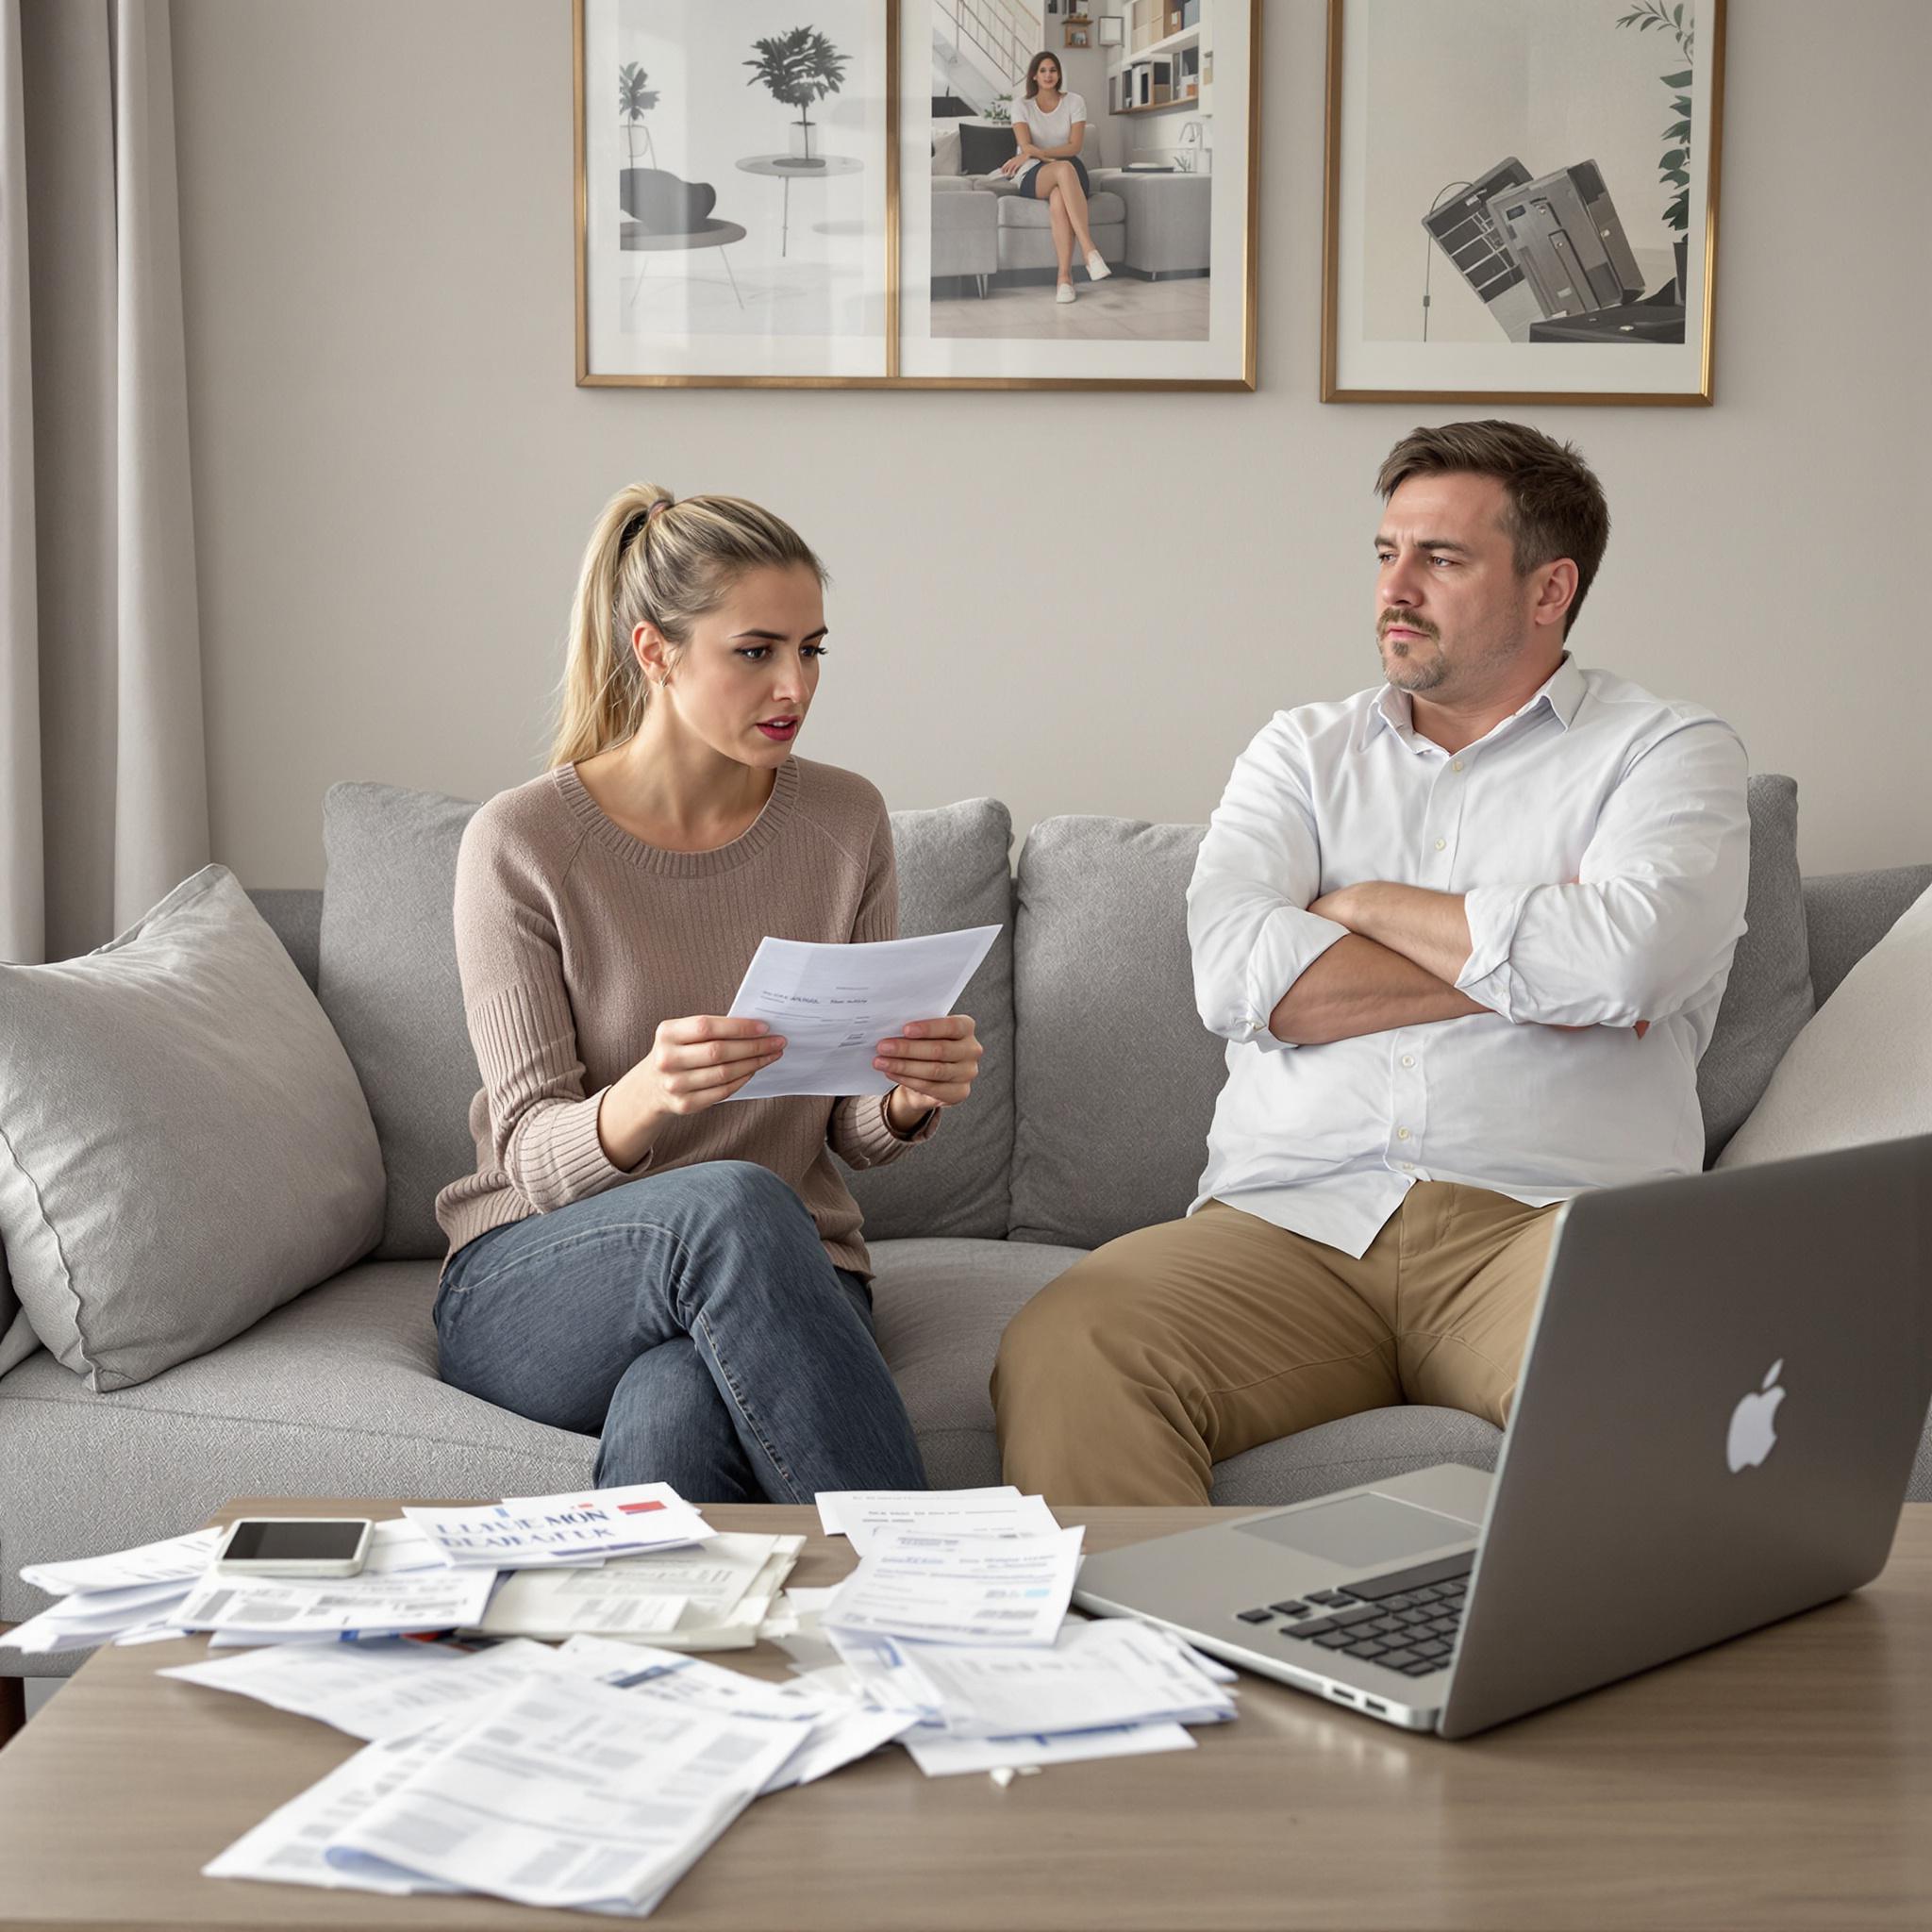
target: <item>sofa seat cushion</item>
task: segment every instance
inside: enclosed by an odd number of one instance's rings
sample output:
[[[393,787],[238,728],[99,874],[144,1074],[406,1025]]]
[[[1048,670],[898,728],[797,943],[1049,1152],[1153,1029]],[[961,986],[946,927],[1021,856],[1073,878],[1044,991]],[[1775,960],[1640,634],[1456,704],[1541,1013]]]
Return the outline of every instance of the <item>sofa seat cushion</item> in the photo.
[[[1036,228],[1045,231],[1051,230],[1051,210],[1048,204],[1015,191],[999,195],[997,206],[999,224],[1004,227]],[[1089,223],[1092,227],[1124,224],[1126,212],[1125,205],[1117,193],[1097,190],[1089,199]]]
[[[322,1496],[465,1499],[555,1492],[591,1480],[594,1441],[525,1420],[440,1382],[432,1321],[436,1265],[361,1263],[287,1304],[226,1345],[125,1391],[96,1395],[43,1350],[0,1381],[0,1621],[21,1621],[46,1601],[18,1580],[21,1565],[103,1553],[191,1529],[233,1496]]]
[[[872,1242],[874,1324],[879,1345],[906,1402],[932,1487],[978,1488],[1001,1481],[989,1384],[1005,1324],[1040,1290],[1083,1257],[1081,1248],[974,1240],[911,1239]]]
[[[1485,1420],[1457,1409],[1415,1404],[1369,1409],[1263,1444],[1216,1464],[1211,1495],[1216,1506],[1279,1506],[1449,1461],[1493,1471],[1503,1433]]]

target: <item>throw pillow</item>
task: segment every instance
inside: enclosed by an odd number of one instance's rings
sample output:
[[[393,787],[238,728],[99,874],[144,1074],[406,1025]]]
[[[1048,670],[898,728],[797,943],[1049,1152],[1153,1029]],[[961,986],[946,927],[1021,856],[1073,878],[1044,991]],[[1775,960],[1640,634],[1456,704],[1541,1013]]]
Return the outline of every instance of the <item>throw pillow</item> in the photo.
[[[1763,1096],[1721,1155],[1719,1168],[1748,1165],[1932,1132],[1932,1032],[1922,1023],[1926,989],[1932,985],[1932,889],[1928,889],[1857,964],[1798,1036],[1778,1066]]]
[[[962,175],[962,147],[958,128],[948,128],[935,133],[932,154],[931,173],[936,176],[955,177]]]
[[[1186,1214],[1205,1163],[1207,1135],[1225,1073],[1225,1043],[1203,1027],[1195,1008],[1184,900],[1205,827],[1198,824],[1153,824],[1098,815],[1043,819],[1029,833],[1020,855],[1014,998],[1017,1017],[1012,1239],[1091,1248],[1133,1229]]]
[[[969,1104],[948,1114],[931,1143],[886,1166],[844,1174],[864,1216],[863,1234],[868,1241],[924,1237],[1004,1238],[1008,1232],[1013,1124],[1013,1054],[1011,820],[1004,804],[980,798],[937,808],[891,813],[902,936],[914,937],[983,924],[1000,924],[1002,931],[958,1001],[957,1010],[973,1016],[986,1050]]]
[[[480,1080],[465,1016],[454,938],[453,907],[458,849],[475,803],[378,784],[346,783],[330,788],[324,805],[325,866],[316,991],[366,1093],[389,1180],[385,1216],[375,1259],[442,1258],[448,1244],[433,1215],[441,1188],[475,1171],[475,1152],[466,1123]]]
[[[15,1293],[42,1341],[97,1392],[128,1387],[217,1346],[367,1252],[381,1225],[384,1180],[375,1128],[347,1057],[294,964],[231,874],[212,865],[188,879],[119,938],[82,958],[42,966],[0,965],[0,1228]]]
[[[1814,1010],[1807,923],[1796,847],[1797,787],[1788,775],[1756,774],[1747,783],[1751,841],[1745,933],[1738,943],[1709,1045],[1697,1069],[1697,1086],[1706,1133],[1706,1163],[1708,1167],[1762,1095],[1774,1072]]]
[[[669,172],[651,169],[625,169],[621,171],[620,198],[622,208],[649,233],[662,235],[684,235],[699,230],[715,207],[716,190],[708,183],[689,183]]]
[[[967,122],[959,125],[961,152],[960,172],[968,175],[987,175],[995,171],[1018,152],[1017,138],[1008,125],[984,125]]]

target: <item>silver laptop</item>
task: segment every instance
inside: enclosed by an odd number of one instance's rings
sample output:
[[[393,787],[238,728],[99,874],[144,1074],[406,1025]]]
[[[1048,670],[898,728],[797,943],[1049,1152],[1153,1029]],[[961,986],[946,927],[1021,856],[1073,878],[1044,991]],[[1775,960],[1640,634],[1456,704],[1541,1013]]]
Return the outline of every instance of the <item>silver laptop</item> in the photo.
[[[1561,1209],[1496,1474],[1450,1464],[1086,1558],[1074,1597],[1083,1608],[1164,1624],[1208,1653],[1395,1724],[1460,1738],[1839,1597],[1872,1579],[1886,1564],[1932,1392],[1932,1136],[1585,1194]]]

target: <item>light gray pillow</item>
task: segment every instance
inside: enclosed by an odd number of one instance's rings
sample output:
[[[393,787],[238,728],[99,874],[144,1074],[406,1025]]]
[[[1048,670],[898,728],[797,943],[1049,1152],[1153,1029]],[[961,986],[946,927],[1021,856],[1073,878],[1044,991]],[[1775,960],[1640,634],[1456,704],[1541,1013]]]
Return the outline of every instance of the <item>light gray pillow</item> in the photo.
[[[1091,1248],[1138,1227],[1185,1215],[1205,1165],[1207,1135],[1225,1073],[1224,1041],[1205,1029],[1195,1009],[1184,899],[1205,827],[1071,815],[1041,821],[1029,834],[1020,858],[1015,986],[1017,1025],[1012,1238]]]
[[[0,1247],[0,1376],[38,1349],[39,1341],[25,1314],[13,1291],[4,1251]]]
[[[425,791],[371,783],[340,783],[328,789],[323,812],[326,864],[319,945],[317,994],[356,1071],[373,1116],[388,1178],[388,1197],[375,1259],[441,1258],[449,1245],[433,1214],[435,1198],[444,1186],[475,1171],[475,1148],[467,1127],[469,1108],[481,1083],[465,1015],[454,938],[453,910],[458,848],[476,803]]]
[[[282,945],[225,867],[207,866],[118,938],[85,958],[43,966],[0,965],[0,1232],[16,1293],[41,1341],[97,1392],[128,1387],[215,1347],[367,1252],[380,1226],[384,1182],[374,1125],[342,1047]]]
[[[1791,777],[1758,774],[1748,780],[1751,845],[1745,935],[1739,941],[1710,1043],[1697,1069],[1698,1094],[1706,1130],[1706,1165],[1709,1165],[1757,1102],[1785,1054],[1814,1010],[1806,910],[1796,849],[1797,787]]]
[[[1754,1110],[1727,1145],[1716,1164],[1721,1168],[1742,1166],[1932,1132],[1932,1034],[1923,1018],[1927,989],[1932,987],[1932,889],[1928,889],[1900,918],[1888,934],[1857,962],[1792,1043]]]
[[[957,1011],[972,1015],[986,1051],[969,1103],[948,1113],[933,1141],[891,1163],[859,1173],[841,1169],[864,1216],[862,1234],[869,1241],[916,1237],[1006,1237],[1013,1130],[1013,1042],[1011,822],[1008,808],[993,799],[978,799],[932,809],[893,812],[891,816],[899,889],[901,934],[913,937],[983,924],[999,924],[1003,930],[958,1002]]]

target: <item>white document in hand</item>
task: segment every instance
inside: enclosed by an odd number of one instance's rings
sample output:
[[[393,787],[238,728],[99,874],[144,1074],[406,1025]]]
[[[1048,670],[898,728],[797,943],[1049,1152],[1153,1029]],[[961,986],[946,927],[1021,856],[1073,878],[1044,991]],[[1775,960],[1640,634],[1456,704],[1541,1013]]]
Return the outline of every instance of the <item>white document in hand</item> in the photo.
[[[894,1082],[873,1066],[877,1042],[899,1034],[908,1024],[947,1016],[1002,928],[991,925],[913,939],[841,945],[763,938],[733,1003],[729,1017],[760,1019],[789,1042],[783,1056],[739,1089],[734,1100],[802,1094],[842,1096],[889,1093]]]

